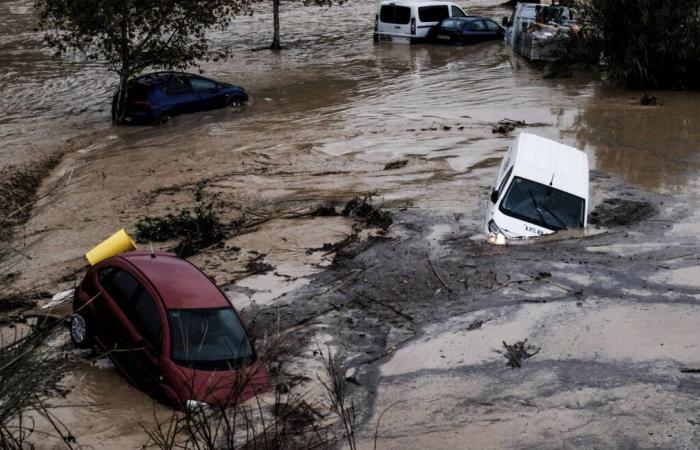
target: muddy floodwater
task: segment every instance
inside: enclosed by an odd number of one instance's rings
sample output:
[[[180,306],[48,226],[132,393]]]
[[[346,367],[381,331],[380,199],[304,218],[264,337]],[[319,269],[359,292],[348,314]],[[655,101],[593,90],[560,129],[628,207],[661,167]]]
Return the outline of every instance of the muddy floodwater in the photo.
[[[698,211],[700,155],[700,94],[689,92],[657,92],[657,106],[641,106],[641,93],[608,85],[596,74],[579,74],[569,79],[548,79],[498,41],[465,47],[376,45],[371,41],[375,4],[355,0],[328,8],[282,4],[282,52],[261,49],[270,43],[272,21],[267,4],[256,5],[255,15],[235,19],[230,30],[210,35],[214,46],[233,50],[229,61],[201,65],[203,74],[246,87],[252,98],[246,107],[182,116],[157,127],[115,127],[110,124],[110,101],[117,79],[98,63],[53,59],[36,30],[31,0],[13,0],[0,3],[0,168],[29,166],[47,155],[61,155],[60,163],[45,179],[28,221],[15,230],[11,256],[0,262],[6,292],[30,292],[40,299],[72,286],[85,274],[84,252],[122,226],[133,234],[137,220],[191,206],[193,186],[205,180],[207,191],[220,193],[219,213],[224,220],[263,219],[251,232],[234,236],[189,258],[222,287],[236,307],[263,327],[276,323],[317,337],[341,353],[353,374],[352,392],[359,408],[357,437],[360,448],[373,448],[376,423],[382,416],[377,448],[697,448],[700,444],[700,417],[696,411],[700,377],[679,372],[682,367],[700,367],[697,339],[700,322]],[[591,166],[591,207],[606,198],[619,197],[652,202],[656,215],[626,228],[595,229],[502,248],[484,244],[483,218],[497,164],[519,129],[507,135],[492,132],[493,123],[505,118],[527,122],[523,129],[585,150]],[[69,396],[52,400],[59,407],[57,414],[83,446],[139,449],[148,439],[143,428],[168,411],[129,385],[109,364],[97,364],[89,356],[64,378]],[[337,254],[328,248],[359,231],[349,217],[299,217],[300,212],[370,194],[395,219],[387,231],[362,229],[351,247]],[[526,340],[541,350],[518,369],[507,367],[503,344]],[[499,18],[510,13],[496,1],[464,2],[467,12]],[[314,352],[307,351],[296,369],[315,381]],[[249,262],[262,258],[273,270],[251,275]],[[405,160],[391,171],[385,164]]]

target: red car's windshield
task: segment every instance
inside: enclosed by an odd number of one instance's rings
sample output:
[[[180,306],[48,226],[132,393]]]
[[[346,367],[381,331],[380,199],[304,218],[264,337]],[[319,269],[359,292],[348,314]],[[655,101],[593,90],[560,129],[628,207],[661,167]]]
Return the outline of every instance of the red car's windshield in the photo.
[[[255,358],[253,349],[248,339],[243,326],[232,309],[228,308],[219,309],[190,309],[172,310],[168,312],[171,337],[171,357],[176,363],[197,369],[208,370],[230,370],[239,368],[249,364]]]

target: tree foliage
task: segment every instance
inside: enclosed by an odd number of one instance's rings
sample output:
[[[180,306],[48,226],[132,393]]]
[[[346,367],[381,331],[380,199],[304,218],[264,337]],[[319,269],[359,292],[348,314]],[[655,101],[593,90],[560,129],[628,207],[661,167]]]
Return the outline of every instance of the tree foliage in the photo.
[[[611,78],[636,88],[700,88],[700,0],[578,0],[582,29],[582,42],[587,54],[597,58]]]
[[[206,32],[211,28],[225,29],[234,15],[249,8],[249,0],[36,0],[35,5],[38,12],[40,27],[45,30],[46,41],[56,52],[57,57],[75,51],[88,59],[102,61],[120,76],[120,93],[124,93],[129,78],[147,68],[182,69],[190,65],[195,61],[212,57],[226,56],[223,52],[216,53],[210,52]]]

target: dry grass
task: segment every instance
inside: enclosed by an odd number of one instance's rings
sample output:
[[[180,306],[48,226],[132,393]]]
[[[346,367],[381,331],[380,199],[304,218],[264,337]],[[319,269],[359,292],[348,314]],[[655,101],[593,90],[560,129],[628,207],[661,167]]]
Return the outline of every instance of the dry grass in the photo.
[[[29,217],[31,210],[30,206],[35,198],[42,181],[61,159],[57,157],[47,157],[36,162],[30,166],[23,167],[9,166],[0,170],[0,239],[9,237],[9,228],[25,222]]]

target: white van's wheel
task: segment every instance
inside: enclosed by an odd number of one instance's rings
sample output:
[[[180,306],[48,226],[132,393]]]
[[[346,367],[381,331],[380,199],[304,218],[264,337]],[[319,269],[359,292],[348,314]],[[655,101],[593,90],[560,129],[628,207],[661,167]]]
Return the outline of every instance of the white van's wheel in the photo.
[[[71,339],[76,347],[81,348],[89,348],[92,344],[92,335],[88,323],[83,315],[76,313],[71,317],[70,328],[70,333]]]

